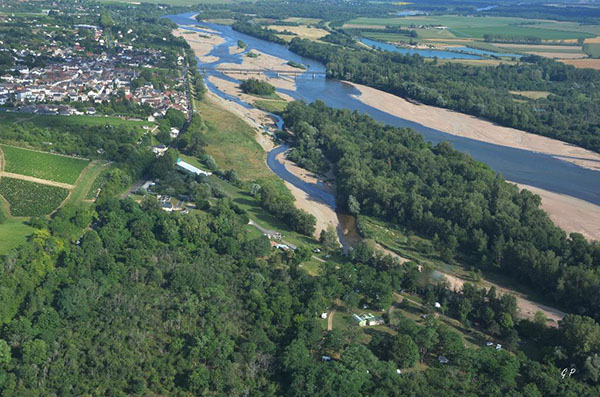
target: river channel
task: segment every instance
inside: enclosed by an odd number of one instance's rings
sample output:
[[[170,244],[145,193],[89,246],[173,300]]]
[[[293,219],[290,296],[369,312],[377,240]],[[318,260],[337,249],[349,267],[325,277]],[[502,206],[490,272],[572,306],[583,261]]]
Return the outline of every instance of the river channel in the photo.
[[[491,144],[442,132],[405,119],[397,117],[364,104],[354,97],[360,93],[353,87],[342,82],[311,74],[310,71],[324,71],[326,67],[318,62],[298,55],[288,50],[285,46],[258,39],[235,31],[228,26],[197,22],[193,17],[193,13],[166,16],[183,28],[201,31],[206,28],[218,32],[226,41],[216,47],[207,55],[217,57],[217,61],[210,63],[199,63],[199,67],[230,81],[239,81],[214,70],[220,63],[241,63],[243,54],[230,54],[229,47],[237,44],[239,39],[248,44],[248,48],[257,50],[273,56],[307,65],[309,71],[296,79],[296,91],[278,90],[296,99],[308,102],[322,100],[329,106],[336,108],[345,108],[365,113],[381,122],[399,127],[410,127],[424,135],[427,140],[435,144],[441,141],[448,141],[458,150],[469,154],[474,158],[489,165],[491,169],[500,173],[508,180],[575,197],[600,206],[600,172],[586,169],[541,153]],[[320,197],[321,193],[315,193],[315,189],[322,193],[318,186],[292,179],[289,172],[285,173],[285,167],[274,166],[276,153],[270,153],[268,164],[276,174],[315,197]],[[239,98],[228,95],[218,89],[206,80],[208,89],[225,99],[232,100],[245,106],[250,106]]]

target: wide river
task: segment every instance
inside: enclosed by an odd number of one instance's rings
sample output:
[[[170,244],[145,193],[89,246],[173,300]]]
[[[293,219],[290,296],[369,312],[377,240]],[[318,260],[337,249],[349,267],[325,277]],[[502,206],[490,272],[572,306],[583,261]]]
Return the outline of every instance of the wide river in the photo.
[[[194,13],[166,16],[180,25],[200,31],[205,28],[218,32],[226,41],[215,47],[209,55],[217,57],[218,61],[211,63],[199,63],[199,67],[212,69],[221,63],[241,63],[243,54],[230,54],[228,48],[237,44],[238,40],[244,41],[251,48],[284,59],[307,65],[309,72],[297,78],[296,91],[278,90],[297,99],[311,102],[322,99],[329,107],[346,108],[368,114],[379,121],[399,127],[410,127],[424,135],[426,139],[434,143],[447,140],[458,150],[469,154],[474,158],[487,164],[494,170],[502,174],[508,180],[575,197],[600,205],[600,172],[589,170],[544,154],[496,145],[445,133],[402,118],[394,116],[364,104],[354,97],[359,93],[353,87],[338,81],[312,75],[310,71],[324,71],[326,67],[318,62],[298,55],[290,51],[284,46],[262,40],[234,31],[228,26],[197,22],[193,17]],[[281,177],[302,189],[315,191],[314,187],[296,180],[292,182],[280,167],[273,167],[273,152],[269,157],[269,166]],[[238,98],[225,94],[207,81],[208,89],[222,97],[249,106]],[[220,78],[235,81],[217,72],[211,71],[208,73],[218,73]]]

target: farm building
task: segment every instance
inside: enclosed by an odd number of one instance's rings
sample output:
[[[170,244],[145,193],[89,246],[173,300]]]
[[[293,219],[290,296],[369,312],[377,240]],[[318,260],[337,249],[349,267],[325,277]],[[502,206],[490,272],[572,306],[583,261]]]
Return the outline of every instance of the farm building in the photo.
[[[210,172],[204,171],[199,169],[188,163],[183,161],[179,158],[178,158],[176,166],[177,168],[186,172],[191,173],[197,175],[202,175],[209,176],[213,174]]]

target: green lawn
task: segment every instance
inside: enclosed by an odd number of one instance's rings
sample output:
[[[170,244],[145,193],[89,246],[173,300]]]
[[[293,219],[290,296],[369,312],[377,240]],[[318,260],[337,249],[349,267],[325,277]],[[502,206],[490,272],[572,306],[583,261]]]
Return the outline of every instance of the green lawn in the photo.
[[[41,216],[49,214],[56,210],[61,203],[65,200],[69,192],[68,190],[54,186],[44,185],[27,181],[4,177],[0,181],[0,193],[6,200],[10,206],[10,215],[18,217]]]
[[[26,241],[26,239],[35,229],[25,224],[23,220],[13,219],[9,218],[0,223],[0,255],[5,255],[11,250],[18,247]]]
[[[0,145],[5,157],[5,166],[4,171],[63,183],[74,184],[81,172],[87,165],[90,161],[80,159],[57,155],[4,145]]]
[[[283,112],[286,108],[288,102],[284,100],[254,100],[254,106],[262,110],[273,113],[279,113]]]

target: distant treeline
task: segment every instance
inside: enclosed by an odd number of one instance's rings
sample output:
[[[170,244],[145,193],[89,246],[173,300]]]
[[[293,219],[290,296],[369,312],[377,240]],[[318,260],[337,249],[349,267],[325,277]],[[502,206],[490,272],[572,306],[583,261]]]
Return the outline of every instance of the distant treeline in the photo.
[[[488,42],[503,43],[528,44],[541,44],[542,41],[541,38],[534,36],[515,36],[511,35],[491,34],[484,34],[484,41]]]
[[[262,27],[260,25],[251,23],[246,21],[237,21],[232,25],[232,29],[240,32],[246,34],[265,40],[284,45],[287,42],[276,35],[282,33],[274,30]]]

